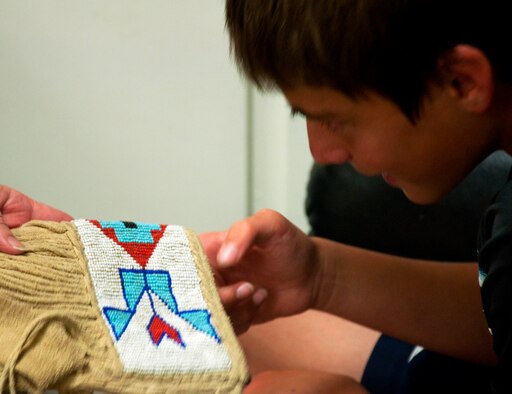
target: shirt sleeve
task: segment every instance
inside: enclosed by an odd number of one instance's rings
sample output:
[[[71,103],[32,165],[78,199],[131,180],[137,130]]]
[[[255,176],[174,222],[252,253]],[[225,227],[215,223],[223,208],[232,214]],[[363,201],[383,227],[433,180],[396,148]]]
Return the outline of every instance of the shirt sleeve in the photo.
[[[483,307],[490,331],[493,336],[493,346],[498,358],[498,364],[495,371],[493,382],[493,390],[499,393],[512,392],[512,380],[510,372],[512,368],[512,182],[509,181],[486,211],[481,222],[479,238],[479,263],[481,290]]]

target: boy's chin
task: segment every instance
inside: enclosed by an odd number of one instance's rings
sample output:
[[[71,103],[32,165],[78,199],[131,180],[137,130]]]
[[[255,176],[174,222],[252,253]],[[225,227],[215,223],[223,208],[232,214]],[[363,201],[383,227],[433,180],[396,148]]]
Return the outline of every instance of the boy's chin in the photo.
[[[420,205],[430,205],[436,203],[441,199],[448,193],[438,190],[428,190],[424,188],[405,187],[401,187],[402,191],[407,198],[409,200],[413,203]]]

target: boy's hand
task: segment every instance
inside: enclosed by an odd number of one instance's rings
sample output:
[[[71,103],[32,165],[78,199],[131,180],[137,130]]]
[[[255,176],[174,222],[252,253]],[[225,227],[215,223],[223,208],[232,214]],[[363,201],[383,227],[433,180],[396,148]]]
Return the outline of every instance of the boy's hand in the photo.
[[[10,229],[17,227],[33,219],[60,221],[72,220],[72,217],[61,211],[36,201],[21,193],[9,187],[0,185],[0,252],[12,254],[21,254],[24,250],[23,245],[15,238]]]
[[[236,223],[226,232],[202,234],[200,237],[216,278],[220,296],[226,310],[230,316],[236,332],[239,334],[247,330],[252,323],[259,323],[301,312],[311,307],[318,267],[316,263],[316,247],[311,239],[281,215],[271,210],[264,210],[247,219]]]

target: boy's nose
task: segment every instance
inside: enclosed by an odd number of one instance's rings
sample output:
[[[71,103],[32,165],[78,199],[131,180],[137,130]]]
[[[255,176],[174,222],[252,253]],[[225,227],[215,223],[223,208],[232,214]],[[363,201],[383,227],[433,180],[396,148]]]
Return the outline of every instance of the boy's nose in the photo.
[[[349,161],[352,159],[350,151],[345,146],[340,136],[322,126],[318,121],[308,119],[307,124],[308,137],[310,150],[313,157],[314,161],[320,164],[341,164]]]

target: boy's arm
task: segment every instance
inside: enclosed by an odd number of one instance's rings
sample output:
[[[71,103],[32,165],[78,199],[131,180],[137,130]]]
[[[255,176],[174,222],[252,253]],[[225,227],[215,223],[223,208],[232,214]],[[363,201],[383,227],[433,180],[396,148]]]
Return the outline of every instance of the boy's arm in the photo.
[[[264,210],[247,219],[234,224],[227,232],[205,235],[202,240],[213,267],[225,287],[236,286],[243,281],[249,282],[255,291],[244,297],[236,297],[236,292],[227,293],[220,292],[224,305],[230,305],[229,313],[234,324],[240,332],[250,324],[259,323],[302,312],[311,308],[321,310],[367,326],[403,340],[409,341],[448,355],[478,362],[495,363],[491,337],[488,331],[480,299],[476,263],[447,264],[402,258],[361,249],[318,238],[309,237],[276,212]],[[249,297],[264,288],[267,298],[251,304]]]
[[[72,217],[66,213],[34,200],[23,194],[7,186],[0,185],[0,252],[12,254],[21,254],[24,250],[23,246],[14,236],[11,231],[11,228],[16,228],[29,221],[37,219],[41,220],[64,221],[72,220]]]
[[[492,349],[492,339],[483,313],[478,281],[477,263],[448,264],[439,262],[424,261],[393,256],[349,246],[318,238],[312,238],[319,252],[319,272],[313,304],[314,308],[344,317],[409,342],[418,344],[431,350],[455,357],[482,363],[492,364],[496,362],[496,356]]]

